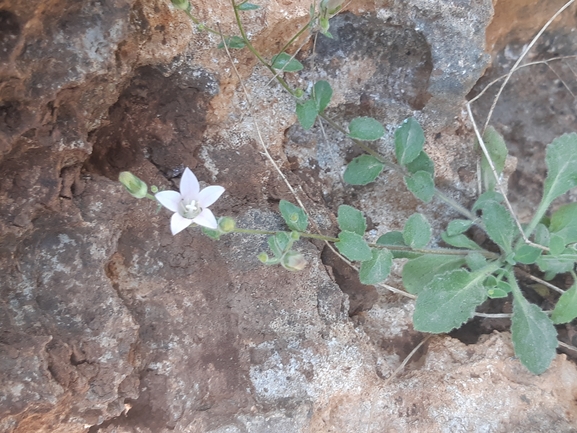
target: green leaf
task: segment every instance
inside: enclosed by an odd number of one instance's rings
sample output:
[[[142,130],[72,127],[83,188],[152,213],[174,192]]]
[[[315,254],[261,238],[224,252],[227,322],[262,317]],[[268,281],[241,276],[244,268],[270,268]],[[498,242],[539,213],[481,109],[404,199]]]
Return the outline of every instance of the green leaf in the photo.
[[[574,283],[572,287],[562,294],[558,301],[552,314],[551,318],[554,324],[561,324],[570,322],[577,317],[577,283]]]
[[[447,227],[447,236],[454,236],[463,233],[469,229],[473,225],[473,221],[469,220],[457,219],[450,222]]]
[[[459,248],[462,248],[476,250],[483,250],[480,246],[463,234],[452,236],[448,236],[446,232],[443,232],[441,235],[442,240],[449,245]]]
[[[373,248],[372,251],[372,259],[362,262],[359,273],[360,283],[368,285],[372,285],[377,284],[385,280],[388,276],[393,263],[393,256],[389,250]]]
[[[313,97],[316,103],[317,110],[320,114],[325,110],[329,103],[332,97],[333,91],[330,85],[327,81],[321,80],[316,82],[313,88]]]
[[[512,251],[512,243],[517,230],[513,219],[505,207],[493,201],[484,204],[482,211],[482,220],[485,225],[485,229],[490,239],[503,249],[506,254]]]
[[[464,256],[444,255],[424,255],[408,261],[404,266],[402,272],[402,277],[403,285],[407,292],[418,295],[437,275],[460,268],[465,262]]]
[[[577,242],[577,203],[571,203],[560,207],[551,217],[549,229],[551,233],[560,236],[564,241],[564,246],[573,243]]]
[[[409,176],[404,176],[405,183],[410,192],[412,192],[414,196],[426,203],[429,203],[432,199],[435,193],[435,187],[433,178],[431,174],[427,172],[423,171],[419,171]]]
[[[290,235],[285,232],[279,232],[272,236],[268,237],[267,241],[271,250],[275,256],[280,258],[288,247],[290,246]]]
[[[244,47],[246,45],[244,40],[240,37],[236,36],[232,36],[225,39],[226,45],[228,48],[235,49],[240,49]],[[216,47],[219,49],[223,49],[224,47],[224,43],[222,42]]]
[[[518,290],[513,292],[514,296],[513,303],[513,314],[511,327],[512,337],[515,353],[525,367],[534,374],[541,374],[548,368],[556,353],[557,341],[557,333],[551,320],[537,305],[529,303],[523,296],[521,292]]]
[[[363,238],[359,235],[355,233],[347,231],[343,231],[338,234],[339,242],[335,243],[335,244],[340,253],[342,254],[350,260],[355,261],[362,261],[371,260],[372,256],[372,252],[371,249]]]
[[[564,239],[560,236],[556,234],[551,234],[550,239],[549,246],[551,255],[560,255],[565,249],[566,243]]]
[[[542,202],[548,207],[553,200],[571,189],[577,185],[577,133],[565,134],[555,139],[552,143],[548,145],[546,155],[546,162],[548,169],[548,174],[544,184],[544,192]]]
[[[534,234],[534,242],[545,247],[548,247],[550,242],[550,234],[548,228],[543,224],[538,224],[536,227]]]
[[[490,202],[494,202],[501,203],[505,198],[499,193],[495,191],[487,191],[479,196],[479,197],[472,207],[472,210],[475,211],[483,208],[486,203]]]
[[[341,205],[338,209],[338,215],[337,219],[339,227],[342,231],[349,231],[357,234],[363,236],[366,230],[366,222],[362,212],[349,205]]]
[[[290,229],[295,231],[302,232],[306,231],[308,224],[308,217],[303,209],[285,200],[281,200],[279,204],[279,209],[283,218]]]
[[[515,261],[522,264],[531,264],[535,263],[543,251],[540,249],[527,244],[523,244],[516,250],[514,258]]]
[[[471,271],[475,271],[480,269],[486,266],[487,265],[487,261],[485,257],[480,253],[476,252],[470,252],[465,258],[465,260],[467,265],[470,269]]]
[[[474,316],[476,307],[487,299],[487,292],[481,281],[486,277],[483,273],[471,273],[463,269],[458,269],[437,276],[418,296],[413,317],[414,329],[418,331],[434,333],[445,333],[457,328]]]
[[[419,123],[412,117],[405,120],[401,126],[395,131],[395,152],[399,164],[404,165],[408,164],[415,160],[421,153],[425,140],[424,133]]]
[[[296,103],[296,111],[297,117],[303,129],[308,130],[314,125],[316,118],[318,114],[315,100],[308,100],[303,103]]]
[[[376,243],[382,245],[389,247],[401,246],[402,247],[408,247],[404,241],[402,232],[398,231],[391,231],[379,237]],[[399,250],[390,249],[394,259],[403,258],[413,258],[420,257],[422,254],[409,251],[397,251]]]
[[[343,177],[345,182],[351,185],[365,185],[374,181],[379,175],[385,166],[373,156],[365,154],[355,158],[348,164]]]
[[[411,173],[415,173],[419,171],[424,171],[431,174],[432,177],[434,177],[434,163],[424,151],[421,151],[417,157],[412,161],[406,165],[407,170]]]
[[[373,118],[367,117],[357,117],[350,122],[349,127],[349,137],[360,140],[365,141],[371,141],[379,139],[385,134],[384,128],[380,122]]]
[[[297,60],[287,53],[283,52],[275,56],[272,60],[272,65],[271,65],[274,69],[281,70],[285,72],[296,72],[301,70],[305,67]]]
[[[408,218],[403,229],[403,238],[406,244],[412,248],[418,249],[426,246],[429,242],[431,238],[431,226],[423,215],[419,213],[415,213]]]
[[[552,272],[556,274],[561,273],[572,271],[577,260],[577,255],[574,250],[567,248],[562,254],[554,256],[550,255],[541,255],[536,262],[540,269],[544,272]]]
[[[506,158],[508,153],[506,144],[503,138],[492,126],[488,126],[483,135],[483,140],[498,175],[502,174],[505,164]],[[483,186],[485,191],[491,191],[495,189],[496,184],[496,180],[493,174],[488,161],[483,153],[481,161],[481,175]]]
[[[238,4],[237,9],[240,11],[246,11],[259,9],[260,7],[261,6],[250,3],[243,3],[239,5]]]

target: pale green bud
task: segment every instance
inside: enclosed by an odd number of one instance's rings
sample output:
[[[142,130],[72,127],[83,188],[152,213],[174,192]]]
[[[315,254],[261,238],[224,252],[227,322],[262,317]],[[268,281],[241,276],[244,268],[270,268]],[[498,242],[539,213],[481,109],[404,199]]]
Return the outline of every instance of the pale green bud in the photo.
[[[171,0],[172,4],[177,8],[185,11],[189,9],[189,1],[187,0]]]
[[[258,254],[258,258],[261,262],[266,264],[267,263],[269,259],[268,255],[264,252],[262,252]]]
[[[295,251],[288,251],[283,257],[281,261],[281,265],[286,269],[290,271],[301,271],[306,267],[307,263],[303,255]]]
[[[143,198],[147,195],[148,189],[147,184],[133,174],[129,172],[121,172],[119,175],[119,180],[125,187],[132,196],[139,199]]]
[[[228,233],[232,232],[235,228],[236,224],[234,219],[230,217],[221,217],[218,222],[218,226],[219,230],[223,233]]]

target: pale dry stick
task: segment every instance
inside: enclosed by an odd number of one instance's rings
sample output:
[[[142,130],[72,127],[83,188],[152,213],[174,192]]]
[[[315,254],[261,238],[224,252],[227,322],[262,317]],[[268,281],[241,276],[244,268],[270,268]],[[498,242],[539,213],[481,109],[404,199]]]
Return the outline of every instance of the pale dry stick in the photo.
[[[525,234],[524,230],[513,209],[511,204],[506,195],[503,185],[488,151],[477,126],[470,106],[470,102],[467,102],[466,107],[474,129],[477,139],[485,157],[486,157],[492,172],[496,180],[498,190],[502,195],[503,197],[509,212],[513,218],[518,229],[527,244],[545,251],[549,251],[549,248],[543,246],[532,242],[528,238]]]
[[[419,350],[421,346],[431,338],[433,334],[429,334],[411,351],[403,361],[399,367],[388,377],[382,385],[382,387],[386,387],[392,380],[406,365],[415,353]]]
[[[476,312],[475,315],[476,317],[491,318],[493,319],[498,318],[512,318],[513,314],[511,313],[480,313]]]
[[[558,341],[558,345],[567,349],[577,352],[577,348],[573,346],[563,342],[559,340]]]
[[[543,64],[547,65],[551,62],[559,60],[564,60],[570,58],[577,58],[577,55],[570,55],[564,56],[555,57],[545,60],[530,62],[519,66],[515,71],[521,70],[526,67],[538,65]],[[507,77],[507,74],[501,76],[496,78],[490,82],[484,87],[482,91],[473,98],[469,100],[469,103],[472,103],[479,99],[491,87]]]
[[[534,276],[531,274],[521,269],[516,269],[518,270],[516,271],[521,273],[526,277],[553,290],[561,294],[565,294],[565,291],[554,285],[544,280]]]
[[[242,87],[257,133],[259,142],[261,145],[267,158],[279,174],[305,213],[310,214],[300,199],[297,193],[268,151],[261,134],[254,113],[248,92],[240,75],[234,63],[227,46],[224,43],[224,47],[231,62],[232,67]],[[416,298],[414,295],[400,290],[383,283],[379,284],[392,292],[414,299]],[[325,241],[325,244],[338,256],[350,266],[358,272],[359,269],[355,266],[338,252],[334,248],[329,242]],[[316,224],[311,217],[311,221],[315,227],[318,232]]]
[[[558,10],[547,22],[540,30],[537,34],[525,49],[519,58],[515,63],[507,75],[498,92],[492,104],[490,109],[484,126],[483,131],[487,128],[497,103],[504,88],[513,74],[520,64],[521,62],[544,32],[557,17],[572,4],[573,4],[575,0],[570,0]]]

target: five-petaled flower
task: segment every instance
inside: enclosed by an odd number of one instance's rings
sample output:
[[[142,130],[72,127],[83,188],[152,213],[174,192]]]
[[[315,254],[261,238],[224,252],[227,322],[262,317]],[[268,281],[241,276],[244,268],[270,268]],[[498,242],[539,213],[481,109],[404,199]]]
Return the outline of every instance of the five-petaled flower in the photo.
[[[193,223],[212,229],[217,229],[218,225],[215,217],[208,207],[214,203],[223,193],[226,190],[221,186],[208,186],[201,191],[198,181],[196,177],[189,168],[185,168],[180,184],[180,193],[175,191],[163,191],[155,194],[156,199],[165,207],[174,213],[171,218],[171,233],[175,235],[189,226]]]

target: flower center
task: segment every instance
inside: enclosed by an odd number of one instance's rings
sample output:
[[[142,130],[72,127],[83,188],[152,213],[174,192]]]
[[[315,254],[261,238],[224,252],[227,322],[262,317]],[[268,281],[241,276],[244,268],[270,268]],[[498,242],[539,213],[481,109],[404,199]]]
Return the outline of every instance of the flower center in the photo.
[[[182,217],[189,219],[193,219],[201,213],[202,211],[201,207],[198,204],[196,200],[191,200],[188,204],[186,201],[182,200],[180,204],[180,213]]]

